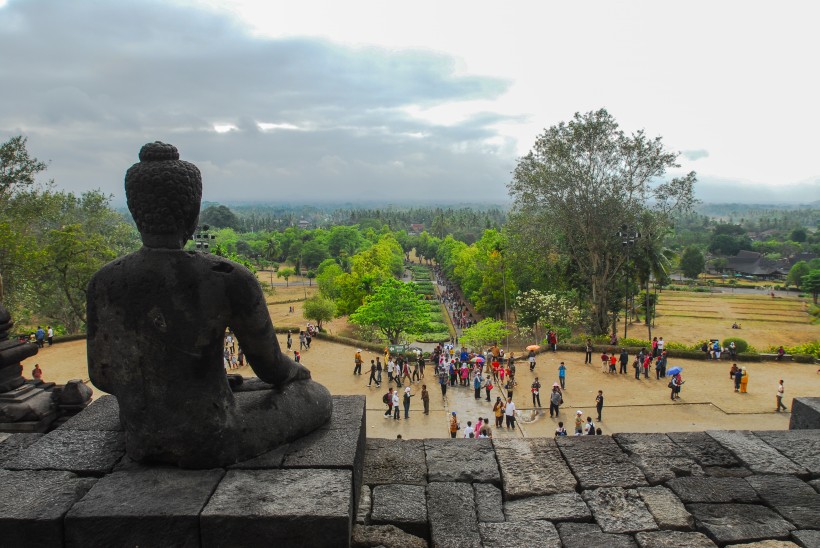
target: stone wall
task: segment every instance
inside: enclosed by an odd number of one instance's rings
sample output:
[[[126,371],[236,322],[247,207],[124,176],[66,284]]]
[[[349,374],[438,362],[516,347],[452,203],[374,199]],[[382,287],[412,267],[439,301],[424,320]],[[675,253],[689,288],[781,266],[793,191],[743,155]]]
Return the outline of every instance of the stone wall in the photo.
[[[802,398],[794,398],[792,401],[792,413],[790,419],[789,430],[801,429],[820,429],[820,398],[810,398],[804,397]]]

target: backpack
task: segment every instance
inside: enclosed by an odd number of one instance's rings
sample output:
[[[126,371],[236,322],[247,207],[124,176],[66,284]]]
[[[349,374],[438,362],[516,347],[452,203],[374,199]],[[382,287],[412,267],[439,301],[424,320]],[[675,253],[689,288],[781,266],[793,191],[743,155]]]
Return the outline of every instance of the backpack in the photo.
[[[595,427],[594,423],[590,423],[590,425],[587,435],[596,435]]]
[[[389,402],[389,396],[386,392],[384,396],[383,395],[383,400],[382,400],[384,404],[388,404]]]

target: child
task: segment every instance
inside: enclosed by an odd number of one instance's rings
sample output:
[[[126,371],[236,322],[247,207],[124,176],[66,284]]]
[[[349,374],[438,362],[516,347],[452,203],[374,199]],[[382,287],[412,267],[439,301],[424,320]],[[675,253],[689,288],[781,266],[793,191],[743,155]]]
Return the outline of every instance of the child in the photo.
[[[606,373],[608,368],[609,360],[609,358],[606,352],[601,353],[601,358],[602,372]]]
[[[567,436],[567,432],[563,422],[559,422],[557,429],[556,427],[555,436],[556,438],[560,436]]]
[[[614,374],[616,373],[616,369],[617,359],[614,351],[613,351],[611,356],[609,359],[609,372],[610,374]]]

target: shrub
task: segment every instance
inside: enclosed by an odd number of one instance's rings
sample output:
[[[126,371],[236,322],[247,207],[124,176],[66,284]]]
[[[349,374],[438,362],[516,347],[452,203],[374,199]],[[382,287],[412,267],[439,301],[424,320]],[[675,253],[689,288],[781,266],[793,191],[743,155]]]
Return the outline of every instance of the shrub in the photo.
[[[731,342],[735,342],[736,351],[739,353],[743,353],[749,351],[749,346],[747,342],[743,339],[735,337],[731,337],[723,340],[722,345],[724,348],[728,348]]]
[[[647,340],[640,339],[634,338],[623,338],[618,341],[618,346],[628,347],[647,348],[651,348],[651,342]]]
[[[450,340],[450,336],[449,332],[431,332],[418,335],[416,338],[419,342],[433,343],[437,343]]]

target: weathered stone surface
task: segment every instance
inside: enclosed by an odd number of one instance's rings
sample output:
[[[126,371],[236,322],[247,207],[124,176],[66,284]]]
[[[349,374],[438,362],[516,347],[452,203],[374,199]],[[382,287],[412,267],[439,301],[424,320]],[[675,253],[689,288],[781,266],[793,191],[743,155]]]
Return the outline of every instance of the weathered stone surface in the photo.
[[[820,476],[820,430],[789,430],[787,431],[758,431],[752,432],[758,437],[797,464],[807,469],[813,478]]]
[[[372,492],[370,487],[366,486],[362,486],[360,493],[357,509],[356,524],[363,525],[369,525],[372,509]]]
[[[81,499],[92,485],[94,480],[79,478],[72,473],[60,471],[14,471],[0,470],[0,544],[8,548],[39,546],[62,546],[64,541],[63,532],[63,517],[77,500]]]
[[[399,484],[426,485],[427,471],[423,440],[393,440],[372,438],[366,440],[366,449],[364,463],[363,482],[368,485]]]
[[[0,444],[0,468],[4,468],[6,463],[15,459],[20,452],[35,442],[44,435],[40,433],[21,433],[9,434],[5,433],[0,435],[4,437]]]
[[[332,403],[333,413],[330,420],[323,428],[332,429],[342,429],[350,431],[353,429],[364,429],[366,417],[365,413],[366,403],[366,398],[362,395],[349,395],[345,396],[335,395],[332,398]]]
[[[479,527],[483,548],[561,548],[562,544],[556,528],[552,523],[540,520],[514,523],[481,523]]]
[[[65,518],[66,545],[76,547],[125,545],[136,546],[199,546],[199,514],[224,474],[224,470],[184,470],[167,467],[136,467],[127,471],[115,472],[100,479],[81,501],[75,504]]]
[[[791,541],[775,540],[764,540],[755,542],[729,545],[727,548],[798,548],[798,546]]]
[[[628,535],[604,533],[597,524],[579,523],[568,523],[557,523],[557,528],[564,548],[636,548],[637,546],[632,536]]]
[[[816,530],[796,530],[791,533],[793,539],[800,547],[807,548],[815,548],[820,547],[820,531]]]
[[[741,464],[737,457],[721,445],[713,438],[704,432],[679,432],[667,434],[679,447],[689,454],[703,467],[722,467],[729,468],[741,466]]]
[[[706,534],[719,545],[747,542],[770,539],[787,539],[794,526],[786,521],[772,510],[763,506],[750,504],[691,504],[686,507],[695,518],[697,529]]]
[[[652,487],[639,487],[638,492],[653,517],[660,528],[685,531],[692,530],[694,525],[694,519],[685,508],[682,502],[668,488],[661,486],[654,486]]]
[[[590,509],[596,521],[603,531],[609,533],[632,533],[640,531],[656,530],[658,527],[654,519],[636,490],[612,487],[583,491],[582,496]]]
[[[677,477],[704,476],[705,474],[703,470],[695,461],[691,456],[687,455],[680,456],[674,455],[667,457],[650,455],[646,456],[637,454],[632,454],[629,459],[638,466],[644,474],[650,485],[657,485]]]
[[[442,482],[463,481],[471,483],[477,482],[501,484],[501,479],[491,439],[460,439],[456,440],[428,439],[424,441],[429,482]]]
[[[685,503],[727,503],[731,502],[742,503],[755,503],[759,500],[756,492],[747,482],[744,478],[677,478],[668,482],[668,487]]]
[[[745,479],[767,505],[773,508],[785,518],[799,528],[812,529],[820,529],[820,494],[816,493],[811,486],[797,478],[790,476],[756,475]]]
[[[503,509],[503,499],[501,490],[493,485],[484,483],[473,483],[475,504],[477,515],[479,522],[501,522],[505,521],[505,517]]]
[[[351,542],[351,548],[372,548],[376,547],[391,548],[427,548],[428,544],[426,540],[409,534],[393,525],[367,526],[357,525],[353,527]]]
[[[789,430],[820,429],[820,398],[814,397],[800,397],[792,400]]]
[[[116,397],[111,395],[103,395],[95,400],[82,411],[72,417],[58,428],[64,430],[87,430],[110,431],[122,431],[119,414],[119,406]]]
[[[558,445],[560,450],[579,482],[582,489],[593,489],[601,487],[618,487],[629,488],[648,485],[646,478],[642,472],[619,447],[610,436],[575,436],[558,438]]]
[[[359,437],[341,429],[326,429],[322,428],[291,443],[287,450],[282,464],[282,468],[344,468],[352,470],[356,465],[356,458],[360,450],[358,445]],[[360,448],[362,457],[364,448]]]
[[[375,525],[383,525],[392,524],[413,535],[425,538],[429,537],[427,508],[426,501],[426,494],[424,486],[400,484],[396,485],[380,485],[373,488],[373,495],[371,519],[371,523]]]
[[[707,433],[722,445],[735,454],[742,463],[754,473],[767,474],[790,474],[808,476],[808,471],[787,458],[749,431],[742,431],[733,430],[729,431],[708,431]]]
[[[650,532],[640,532],[635,535],[635,539],[641,548],[716,548],[716,544],[702,533],[696,532],[668,531],[654,531]]]
[[[581,496],[574,492],[512,500],[504,503],[504,513],[507,521],[514,522],[537,520],[547,520],[553,522],[563,522],[567,521],[586,522],[592,520],[592,514]]]
[[[814,488],[819,494],[820,492],[820,479],[816,479],[818,480],[812,480],[807,483]]]
[[[271,538],[284,546],[323,546],[338,545],[341,539],[350,539],[353,505],[351,484],[353,476],[349,470],[286,469],[282,470],[228,470],[201,514],[200,523],[203,546],[269,546]]]
[[[111,471],[124,454],[124,437],[122,432],[108,431],[90,431],[54,430],[18,453],[17,457],[7,462],[5,468],[21,470],[64,470],[83,475],[99,476]]]
[[[462,482],[435,482],[427,485],[427,506],[433,547],[448,547],[452,546],[467,547],[480,547],[481,543],[478,527],[478,523],[473,500],[473,490],[471,486]]]
[[[660,433],[617,433],[612,435],[612,439],[627,453],[632,454],[638,454],[642,456],[660,456],[664,457],[675,456],[687,456],[686,452],[669,438],[666,434]]]
[[[729,468],[723,467],[703,467],[704,473],[710,477],[727,477],[744,478],[752,475],[752,472],[746,468],[741,466],[742,467],[733,467]]]
[[[269,469],[273,469],[281,467],[285,456],[290,449],[289,444],[285,444],[254,458],[239,462],[228,467],[230,469],[245,469],[252,470],[261,469],[265,470]]]
[[[505,500],[574,491],[578,483],[564,461],[553,440],[542,438],[493,438],[493,443],[500,469]]]

